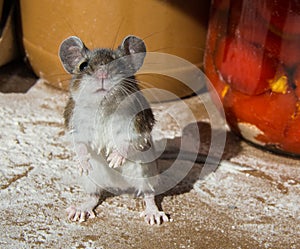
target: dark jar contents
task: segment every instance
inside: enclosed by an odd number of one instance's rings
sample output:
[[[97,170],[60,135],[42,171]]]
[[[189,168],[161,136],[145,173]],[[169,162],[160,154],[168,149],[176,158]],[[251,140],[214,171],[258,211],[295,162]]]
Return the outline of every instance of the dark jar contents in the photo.
[[[213,0],[212,4],[205,58],[205,71],[213,86],[216,90],[222,102],[225,112],[227,121],[232,130],[252,142],[270,149],[295,155],[300,155],[300,0]]]

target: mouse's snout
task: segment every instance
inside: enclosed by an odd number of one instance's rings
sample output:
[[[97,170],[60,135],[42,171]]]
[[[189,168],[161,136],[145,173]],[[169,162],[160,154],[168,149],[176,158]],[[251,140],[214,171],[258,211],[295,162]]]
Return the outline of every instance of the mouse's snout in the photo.
[[[103,66],[99,68],[95,71],[94,75],[97,79],[102,80],[107,79],[108,77],[108,70],[104,67]]]

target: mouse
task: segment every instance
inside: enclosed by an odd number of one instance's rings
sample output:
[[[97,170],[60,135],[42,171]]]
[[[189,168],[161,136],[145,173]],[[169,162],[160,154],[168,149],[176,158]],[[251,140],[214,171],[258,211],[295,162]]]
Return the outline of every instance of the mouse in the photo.
[[[155,147],[152,140],[151,133],[156,121],[150,106],[140,89],[135,78],[136,72],[142,67],[146,53],[146,45],[142,39],[132,34],[123,39],[121,43],[116,49],[104,48],[89,49],[79,37],[71,36],[63,40],[59,48],[59,57],[64,68],[72,77],[69,86],[69,97],[64,112],[65,125],[71,137],[79,164],[79,170],[82,174],[82,181],[87,197],[86,201],[66,208],[70,220],[82,222],[96,216],[94,211],[106,191],[114,193],[132,193],[143,198],[145,208],[141,215],[149,225],[159,224],[169,221],[169,216],[159,209],[155,201],[155,190],[159,183],[157,179],[158,172],[157,163],[155,159]]]

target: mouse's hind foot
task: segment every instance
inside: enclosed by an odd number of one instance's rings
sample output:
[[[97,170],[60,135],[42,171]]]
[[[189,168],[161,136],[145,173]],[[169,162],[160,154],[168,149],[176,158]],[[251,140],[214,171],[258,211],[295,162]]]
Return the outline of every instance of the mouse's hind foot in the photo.
[[[99,197],[95,195],[91,195],[88,200],[81,205],[77,207],[73,206],[71,206],[68,208],[66,210],[68,214],[68,218],[69,220],[83,222],[87,220],[88,219],[95,218],[96,216],[94,212],[95,207],[97,206],[99,201]]]
[[[145,203],[145,209],[140,215],[142,218],[143,216],[147,224],[153,225],[155,224],[160,225],[164,222],[165,222],[169,221],[169,217],[162,211],[159,211],[159,210],[155,202],[155,200],[154,195],[145,195],[144,199]]]

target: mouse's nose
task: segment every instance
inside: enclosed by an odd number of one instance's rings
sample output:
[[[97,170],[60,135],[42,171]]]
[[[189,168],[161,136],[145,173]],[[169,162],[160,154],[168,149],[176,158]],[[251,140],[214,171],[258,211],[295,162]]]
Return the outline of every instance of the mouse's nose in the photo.
[[[99,68],[95,73],[95,76],[99,79],[104,80],[102,79],[106,79],[108,78],[108,74],[107,70],[103,68]]]

